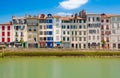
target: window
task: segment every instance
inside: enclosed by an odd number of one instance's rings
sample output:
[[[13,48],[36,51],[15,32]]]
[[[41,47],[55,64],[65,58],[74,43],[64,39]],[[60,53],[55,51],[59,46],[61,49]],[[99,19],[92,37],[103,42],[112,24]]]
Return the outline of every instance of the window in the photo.
[[[44,37],[44,41],[46,41],[46,37]]]
[[[74,44],[70,45],[73,47],[71,48],[74,48]]]
[[[80,25],[79,28],[80,29],[83,27]]]
[[[40,29],[42,29],[42,25],[40,25]]]
[[[86,23],[86,20],[83,20],[83,23]]]
[[[62,29],[64,29],[64,25],[62,25]]]
[[[79,41],[82,41],[82,37],[79,37]]]
[[[10,36],[10,32],[7,32],[7,36]]]
[[[81,48],[81,44],[79,44],[79,48]]]
[[[69,29],[70,28],[68,24],[67,29]]]
[[[49,29],[52,29],[53,28],[52,25],[49,25]]]
[[[44,32],[40,31],[40,35],[43,35],[43,33]]]
[[[5,36],[5,32],[2,32],[2,36]]]
[[[67,33],[68,36],[70,34],[68,30]]]
[[[47,35],[47,31],[44,31],[44,35]]]
[[[84,26],[84,30],[86,28],[85,24]]]
[[[115,34],[116,33],[115,30],[112,30],[112,33]]]
[[[49,35],[52,35],[53,34],[52,31],[49,31]]]
[[[88,21],[90,22],[91,21],[89,16]]]
[[[100,39],[98,35],[97,38],[98,41]]]
[[[5,30],[5,26],[2,26],[2,30]]]
[[[76,44],[76,48],[78,48],[78,44]]]
[[[99,30],[97,30],[97,34],[99,34]]]
[[[52,19],[48,19],[50,20],[47,20],[48,23],[52,23]]]
[[[34,32],[36,32],[36,29],[34,29]]]
[[[84,41],[86,41],[86,37],[84,37]]]
[[[2,38],[2,42],[5,42],[5,40],[6,39]]]
[[[96,20],[99,21],[100,21],[100,17],[97,17]]]
[[[93,18],[93,23],[95,20],[93,16]]]
[[[72,31],[72,35],[74,35],[74,31]]]
[[[72,37],[72,41],[74,41],[74,37]]]
[[[16,37],[15,41],[18,42],[18,39]]]
[[[104,20],[101,20],[101,22],[104,22]]]
[[[86,31],[84,31],[84,35],[86,35]]]
[[[10,42],[10,38],[7,38],[7,42]]]
[[[36,38],[34,38],[34,41],[36,41]]]
[[[59,22],[59,20],[60,19],[56,18],[56,22]]]
[[[107,24],[106,29],[109,30],[109,25],[108,26]]]
[[[95,36],[93,36],[93,40],[95,40]]]
[[[10,26],[8,26],[8,30],[10,30]]]
[[[84,48],[86,48],[86,44],[84,44]]]
[[[59,34],[59,30],[56,30],[56,34]]]
[[[77,35],[77,31],[75,31],[75,35]]]
[[[67,39],[68,42],[70,40],[68,36]]]
[[[66,34],[64,30],[63,32],[64,36]]]
[[[79,23],[81,23],[81,20],[79,20]]]
[[[106,22],[108,23],[109,21],[107,18]]]
[[[116,48],[116,44],[113,44],[113,48]]]
[[[83,32],[79,31],[79,35],[82,35],[82,33]]]
[[[89,40],[91,40],[91,36],[89,36]]]
[[[65,41],[65,37],[63,37],[63,41]]]
[[[23,36],[23,32],[21,32],[21,36]]]
[[[75,41],[77,41],[77,37],[76,36]]]

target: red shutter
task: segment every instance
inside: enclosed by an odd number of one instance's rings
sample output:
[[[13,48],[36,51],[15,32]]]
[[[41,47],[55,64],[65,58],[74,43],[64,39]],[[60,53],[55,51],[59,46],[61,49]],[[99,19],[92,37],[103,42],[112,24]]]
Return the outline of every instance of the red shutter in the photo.
[[[5,32],[2,32],[2,36],[5,36]]]
[[[5,26],[2,26],[2,30],[5,30]]]
[[[5,42],[5,40],[6,39],[2,38],[2,42]]]
[[[10,26],[8,26],[8,30],[10,30]]]
[[[10,32],[8,32],[7,35],[10,36]]]
[[[10,42],[10,38],[9,39],[8,37],[7,42]]]

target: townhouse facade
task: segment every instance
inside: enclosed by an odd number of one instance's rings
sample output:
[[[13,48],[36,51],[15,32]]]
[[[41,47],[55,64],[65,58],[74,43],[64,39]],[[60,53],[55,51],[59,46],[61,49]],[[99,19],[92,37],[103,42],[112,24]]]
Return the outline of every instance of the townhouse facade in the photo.
[[[54,44],[53,42],[54,47],[60,47],[61,45],[61,16],[53,16],[53,40]]]
[[[87,40],[88,44],[88,48],[100,48],[101,46],[101,15],[99,14],[87,14],[87,27],[88,25],[87,32],[88,35],[87,36],[88,42]]]
[[[110,36],[111,42],[111,48],[114,49],[120,49],[120,15],[114,15],[112,16],[111,17],[111,38]]]
[[[39,38],[38,31],[38,17],[37,16],[27,15],[25,16],[27,23],[27,36],[26,34],[27,38],[27,41],[28,47],[32,48],[33,47],[38,47],[38,36]]]
[[[23,41],[24,43],[23,42],[25,48],[26,46],[27,48],[27,40],[28,42],[27,35],[28,35],[27,32],[27,22],[25,17],[18,17],[12,16],[12,20],[13,32],[13,41],[16,46],[19,46],[21,44],[19,42]]]
[[[101,14],[101,41],[102,47],[109,49],[111,48],[111,44],[110,46],[111,42],[110,44],[111,38],[111,15],[105,14],[103,14],[105,13]],[[105,44],[105,45],[104,46],[104,44]]]
[[[13,43],[13,29],[12,31],[13,28],[12,23],[8,23],[4,24],[0,24],[0,44],[6,43],[4,44],[9,45],[12,41]]]
[[[39,19],[38,28],[39,40],[38,38],[39,44],[40,49],[41,48],[45,48],[46,46],[47,34],[46,27],[47,29],[46,22],[46,15],[45,14],[42,14],[38,15],[38,21]]]
[[[17,17],[13,16],[12,18],[12,22],[9,24],[0,24],[0,43],[9,43],[7,44],[14,43],[12,44],[16,46],[19,45],[22,41],[22,46],[25,48],[48,48],[58,47],[62,46],[64,48],[83,49],[92,49],[90,48],[99,49],[103,48],[112,49],[120,49],[120,15],[104,14],[90,14],[88,13],[84,10],[80,11],[80,12],[70,16],[60,16],[49,14],[40,14],[36,16],[28,15],[26,15],[22,17]]]

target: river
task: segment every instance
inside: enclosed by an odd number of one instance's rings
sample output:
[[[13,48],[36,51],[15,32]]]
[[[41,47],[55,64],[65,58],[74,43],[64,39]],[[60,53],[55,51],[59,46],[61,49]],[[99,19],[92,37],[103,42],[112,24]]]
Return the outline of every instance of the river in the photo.
[[[10,57],[6,57],[4,58],[0,58],[0,78],[120,78],[120,58],[116,58],[110,57],[112,58],[106,57],[101,58],[95,57],[96,58],[92,57]]]

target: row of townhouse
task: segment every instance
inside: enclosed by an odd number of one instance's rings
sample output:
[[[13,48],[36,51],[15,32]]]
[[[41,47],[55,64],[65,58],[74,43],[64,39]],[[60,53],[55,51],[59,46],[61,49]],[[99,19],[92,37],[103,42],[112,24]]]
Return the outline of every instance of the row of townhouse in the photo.
[[[54,16],[51,14],[46,14],[48,15],[42,14],[41,14],[37,16],[26,15],[23,17],[17,17],[13,16],[12,18],[12,22],[8,24],[0,24],[0,43],[12,44],[17,46],[18,44],[19,46],[19,42],[23,42],[23,47],[41,47],[41,48],[45,47],[49,48],[58,46],[62,46],[65,48],[85,49],[94,48],[102,48],[102,47],[110,49],[120,49],[120,15],[101,14],[90,14],[85,12],[87,11],[83,10],[78,14],[76,13],[75,15],[67,16]]]

